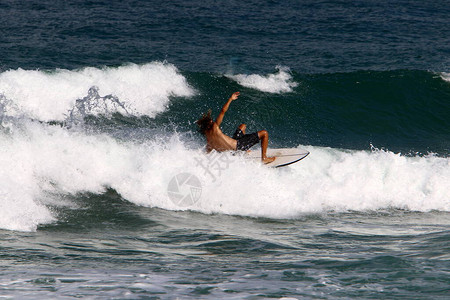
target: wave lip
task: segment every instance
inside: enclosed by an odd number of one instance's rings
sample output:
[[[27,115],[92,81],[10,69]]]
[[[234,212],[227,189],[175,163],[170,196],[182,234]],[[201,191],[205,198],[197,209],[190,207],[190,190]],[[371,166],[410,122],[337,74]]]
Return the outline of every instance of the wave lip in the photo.
[[[294,82],[290,73],[290,69],[286,67],[278,66],[275,68],[279,71],[273,74],[269,74],[264,76],[256,74],[247,75],[245,74],[229,75],[225,75],[229,78],[235,80],[239,84],[246,87],[270,93],[274,93],[278,94],[283,93],[292,92],[294,88],[298,86],[298,83]]]
[[[154,62],[143,65],[131,64],[115,68],[100,68],[89,67],[75,71],[59,69],[53,71],[27,70],[20,69],[7,71],[0,74],[0,94],[16,105],[7,109],[6,113],[15,116],[22,115],[42,121],[63,121],[70,109],[74,107],[76,100],[83,98],[94,85],[102,95],[114,95],[137,115],[147,115],[152,117],[166,109],[170,96],[188,97],[194,95],[194,91],[185,78],[174,65],[162,62]]]

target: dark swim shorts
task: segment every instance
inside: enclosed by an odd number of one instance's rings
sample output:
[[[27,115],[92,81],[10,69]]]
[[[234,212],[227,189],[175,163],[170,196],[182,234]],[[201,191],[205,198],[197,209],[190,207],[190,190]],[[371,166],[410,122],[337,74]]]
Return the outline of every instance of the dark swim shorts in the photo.
[[[247,150],[259,142],[259,140],[258,133],[256,132],[249,134],[245,134],[238,128],[234,134],[232,138],[237,140],[237,145],[236,150],[240,150],[245,151]]]

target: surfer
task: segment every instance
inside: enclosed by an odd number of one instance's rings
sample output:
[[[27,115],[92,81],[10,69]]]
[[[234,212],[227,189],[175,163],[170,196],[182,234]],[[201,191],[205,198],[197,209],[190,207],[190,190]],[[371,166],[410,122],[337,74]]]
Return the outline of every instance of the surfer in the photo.
[[[266,164],[275,160],[275,157],[267,157],[266,153],[268,144],[268,131],[263,130],[249,134],[246,134],[246,124],[240,124],[232,138],[226,135],[225,135],[220,128],[222,122],[225,114],[229,107],[232,101],[237,100],[241,92],[234,92],[223,107],[216,120],[214,122],[211,117],[211,109],[197,121],[197,124],[200,132],[206,137],[207,143],[206,150],[208,153],[213,150],[220,152],[230,150],[237,150],[246,151],[260,141],[261,141],[262,161]]]

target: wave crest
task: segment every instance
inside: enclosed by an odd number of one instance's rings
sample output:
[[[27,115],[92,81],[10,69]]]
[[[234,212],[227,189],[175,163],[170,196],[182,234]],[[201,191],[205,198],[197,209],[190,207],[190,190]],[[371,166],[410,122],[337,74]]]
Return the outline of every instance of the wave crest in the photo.
[[[244,87],[255,89],[265,92],[278,94],[283,93],[292,92],[294,88],[298,86],[298,83],[294,82],[291,74],[289,68],[280,66],[276,66],[277,72],[273,74],[269,74],[264,76],[256,74],[247,75],[245,74],[231,75],[227,75],[227,77],[234,80]]]
[[[7,114],[16,116],[23,115],[42,121],[63,121],[70,110],[74,107],[76,100],[83,99],[94,85],[102,95],[111,95],[117,97],[123,103],[132,109],[133,113],[137,115],[146,115],[153,117],[167,108],[170,96],[183,97],[189,97],[194,95],[194,91],[185,78],[174,65],[162,62],[153,62],[142,65],[131,64],[115,68],[105,68],[101,69],[90,67],[73,71],[60,69],[49,72],[37,70],[10,70],[0,74],[0,94],[15,103],[15,107],[11,107],[6,110]],[[116,111],[106,111],[103,113],[113,113]]]

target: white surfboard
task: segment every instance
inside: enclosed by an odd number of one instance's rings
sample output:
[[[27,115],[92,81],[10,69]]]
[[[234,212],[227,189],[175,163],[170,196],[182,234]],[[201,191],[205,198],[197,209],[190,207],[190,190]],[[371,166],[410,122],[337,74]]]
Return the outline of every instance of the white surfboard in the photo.
[[[267,149],[267,157],[277,157],[273,162],[266,164],[266,166],[271,167],[276,167],[274,168],[286,166],[297,162],[308,156],[310,152],[302,149],[292,148],[281,148],[277,149]],[[259,149],[257,150],[253,150],[245,154],[250,159],[261,160],[261,150]]]

